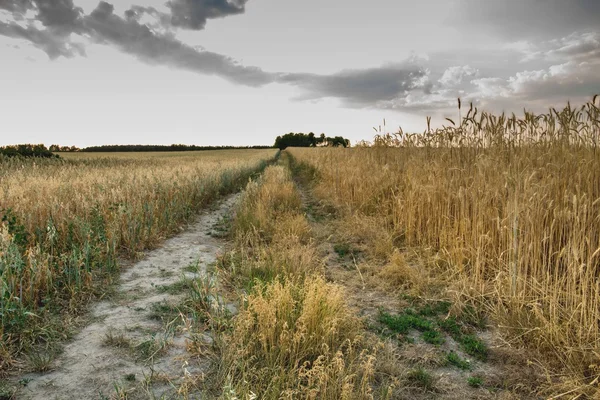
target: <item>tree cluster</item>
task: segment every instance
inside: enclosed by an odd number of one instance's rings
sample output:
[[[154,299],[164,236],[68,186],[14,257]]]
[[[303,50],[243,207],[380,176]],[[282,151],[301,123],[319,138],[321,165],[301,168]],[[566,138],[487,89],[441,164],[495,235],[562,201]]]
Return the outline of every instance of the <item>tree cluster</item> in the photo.
[[[9,157],[15,157],[19,156],[31,158],[31,157],[44,158],[60,158],[54,154],[47,148],[42,144],[19,144],[17,145],[12,145],[0,147],[0,154]]]
[[[339,146],[344,147],[350,147],[350,141],[340,136],[328,137],[323,133],[319,136],[317,136],[312,132],[307,134],[303,133],[295,133],[291,132],[282,136],[277,136],[273,147],[283,150],[287,147],[318,147],[322,146],[337,147]]]
[[[49,148],[49,151],[54,152],[77,152],[81,150],[81,149],[75,146],[61,146],[56,144],[52,144]]]

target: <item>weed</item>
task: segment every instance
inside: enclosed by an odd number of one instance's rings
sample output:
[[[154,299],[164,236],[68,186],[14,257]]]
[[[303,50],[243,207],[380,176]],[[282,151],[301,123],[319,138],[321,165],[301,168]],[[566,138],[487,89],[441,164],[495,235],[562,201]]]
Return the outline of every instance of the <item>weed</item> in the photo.
[[[459,355],[454,352],[448,352],[446,358],[447,363],[456,367],[463,370],[470,370],[472,367],[470,363],[466,360],[462,359]]]
[[[333,246],[333,250],[338,254],[339,258],[343,258],[347,256],[348,255],[355,256],[358,254],[358,250],[352,247],[350,244],[346,243],[338,243]]]
[[[440,332],[432,329],[433,330],[427,330],[422,333],[422,337],[425,342],[436,345],[440,345],[444,343],[445,342],[444,338]]]
[[[102,343],[105,346],[120,348],[127,348],[131,347],[131,342],[129,338],[128,338],[122,333],[117,334],[111,329],[106,333]]]
[[[168,343],[165,338],[158,338],[154,335],[146,340],[139,343],[134,348],[136,354],[136,358],[138,361],[151,362],[156,356],[160,355],[165,352],[168,345]]]
[[[434,389],[433,382],[433,378],[429,372],[422,368],[418,368],[411,370],[407,373],[406,377],[409,383],[413,385],[417,386],[427,391],[430,391]]]
[[[52,365],[53,360],[55,359],[56,353],[53,349],[32,349],[26,353],[26,358],[29,369],[34,372],[45,372],[50,370]]]
[[[477,376],[472,376],[467,379],[467,381],[468,385],[474,388],[478,388],[482,386],[484,382],[482,378]]]
[[[173,295],[179,295],[183,293],[192,288],[193,285],[192,280],[183,277],[178,281],[169,285],[158,286],[157,289],[160,293],[167,293]]]
[[[473,333],[468,335],[463,335],[459,341],[464,351],[468,354],[482,361],[486,361],[488,354],[488,349],[484,342],[475,335]]]
[[[434,327],[432,323],[420,316],[416,315],[412,312],[409,311],[398,315],[392,315],[382,311],[379,315],[379,321],[395,333],[404,334],[408,333],[410,329],[415,329],[421,331],[434,331]]]

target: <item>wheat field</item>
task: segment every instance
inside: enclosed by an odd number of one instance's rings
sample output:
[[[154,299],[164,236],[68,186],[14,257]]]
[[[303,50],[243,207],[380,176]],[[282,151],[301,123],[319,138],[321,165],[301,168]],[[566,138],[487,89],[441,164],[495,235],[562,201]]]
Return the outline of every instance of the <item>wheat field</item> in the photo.
[[[11,158],[0,159],[0,255],[0,370],[8,368],[15,355],[35,344],[49,341],[62,330],[61,321],[50,321],[55,314],[74,314],[96,289],[102,287],[119,268],[119,257],[136,258],[145,249],[152,248],[175,231],[196,212],[218,196],[237,189],[253,174],[261,170],[276,154],[276,150],[229,150],[180,153],[68,154],[64,158],[51,160]]]
[[[395,248],[427,248],[439,271],[452,285],[456,297],[477,303],[488,311],[509,340],[534,348],[579,377],[581,386],[598,379],[600,359],[600,160],[600,109],[591,102],[579,108],[569,107],[540,115],[527,114],[522,118],[477,113],[472,107],[459,126],[453,125],[418,135],[379,133],[373,142],[351,149],[294,149],[290,151],[297,161],[313,168],[317,186],[315,191],[320,198],[342,209],[344,219],[375,223],[384,231],[383,235],[368,235],[364,237],[374,254],[384,259],[393,257]],[[361,223],[355,223],[355,230],[361,230]]]

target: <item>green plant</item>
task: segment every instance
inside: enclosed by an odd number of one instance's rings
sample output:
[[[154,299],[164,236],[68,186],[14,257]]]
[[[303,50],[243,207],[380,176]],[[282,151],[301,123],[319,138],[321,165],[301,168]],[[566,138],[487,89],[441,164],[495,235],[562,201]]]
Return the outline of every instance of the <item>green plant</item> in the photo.
[[[454,352],[451,352],[447,353],[446,358],[447,363],[456,367],[463,370],[470,370],[472,367],[469,361],[462,359],[459,355]]]
[[[409,383],[417,386],[425,390],[430,391],[434,389],[433,382],[433,378],[429,372],[422,368],[416,368],[408,372],[406,377]]]
[[[482,386],[484,382],[482,378],[477,376],[472,376],[467,379],[467,383],[470,384],[468,385],[474,388],[478,388]]]

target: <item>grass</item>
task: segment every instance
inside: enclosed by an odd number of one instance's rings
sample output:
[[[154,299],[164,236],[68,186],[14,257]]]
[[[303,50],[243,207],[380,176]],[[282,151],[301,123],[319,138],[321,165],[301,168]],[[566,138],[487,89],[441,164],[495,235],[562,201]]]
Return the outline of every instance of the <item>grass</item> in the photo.
[[[105,346],[119,348],[127,349],[131,347],[131,343],[130,339],[126,337],[123,333],[116,333],[111,330],[106,333],[102,343]]]
[[[482,386],[484,382],[482,378],[477,376],[472,376],[467,379],[467,381],[468,385],[474,388],[478,388]]]
[[[454,352],[451,352],[447,353],[446,358],[447,363],[456,367],[463,370],[470,370],[472,367],[471,363],[470,363],[466,360],[462,359],[459,355]]]
[[[346,304],[343,290],[340,286],[327,282],[321,274],[321,264],[303,210],[302,201],[288,169],[282,165],[267,167],[261,179],[249,183],[232,221],[230,235],[235,245],[220,259],[221,278],[242,294],[240,311],[214,339],[219,356],[212,389],[221,398],[316,398],[329,399],[348,398],[365,399],[370,398],[375,359],[374,352],[364,337],[363,325]]]
[[[434,390],[433,378],[429,372],[422,368],[416,368],[408,372],[406,377],[409,384],[414,385],[423,389],[423,390],[430,391]]]

